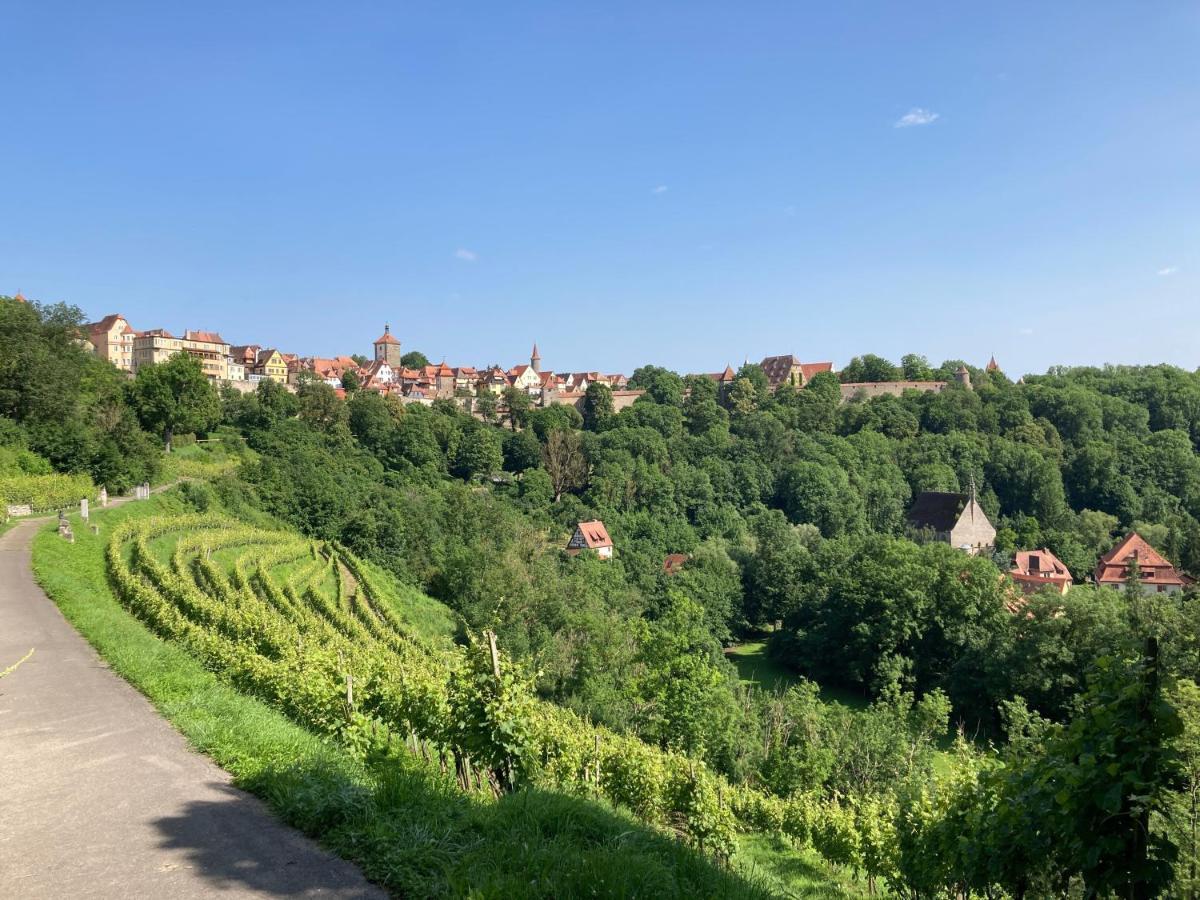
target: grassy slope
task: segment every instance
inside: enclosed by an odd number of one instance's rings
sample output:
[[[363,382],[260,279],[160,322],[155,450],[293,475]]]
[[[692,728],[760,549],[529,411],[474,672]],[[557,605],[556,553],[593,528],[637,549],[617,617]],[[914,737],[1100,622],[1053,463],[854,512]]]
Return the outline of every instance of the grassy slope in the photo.
[[[170,493],[93,516],[102,528],[98,538],[76,522],[76,544],[65,544],[49,528],[36,537],[34,565],[36,576],[67,617],[118,673],[135,685],[192,744],[230,772],[240,786],[264,798],[284,820],[315,836],[338,854],[358,862],[370,878],[403,896],[569,897],[573,896],[666,897],[767,897],[786,882],[768,865],[750,866],[756,874],[723,871],[676,842],[643,827],[622,812],[589,800],[540,792],[520,792],[495,802],[462,795],[436,768],[408,755],[367,767],[337,746],[326,743],[264,704],[240,694],[216,678],[179,647],[161,641],[124,610],[108,588],[103,559],[103,541],[120,518],[170,512],[179,502]],[[806,874],[804,880],[786,878],[789,896],[831,896]],[[752,844],[749,861],[771,858],[762,845]]]
[[[751,641],[729,648],[726,655],[737,669],[739,677],[743,682],[752,683],[766,690],[785,688],[801,680],[801,676],[768,654],[766,641]],[[868,699],[852,691],[821,686],[821,697],[827,702],[835,702],[854,709],[865,709],[869,704]]]

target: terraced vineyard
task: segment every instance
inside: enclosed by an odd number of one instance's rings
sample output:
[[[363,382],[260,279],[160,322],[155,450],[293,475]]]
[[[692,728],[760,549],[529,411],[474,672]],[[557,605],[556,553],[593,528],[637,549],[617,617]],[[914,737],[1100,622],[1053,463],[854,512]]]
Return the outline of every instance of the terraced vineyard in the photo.
[[[399,587],[339,547],[212,516],[185,515],[126,520],[115,530],[106,547],[107,568],[123,603],[160,635],[180,643],[209,668],[242,690],[269,702],[312,729],[341,738],[351,746],[382,742],[389,751],[401,746],[453,769],[463,790],[502,793],[521,783],[583,796],[601,796],[631,810],[647,823],[673,831],[704,851],[721,856],[731,853],[737,829],[782,832],[813,843],[829,857],[864,862],[873,849],[862,844],[864,830],[853,809],[832,807],[802,796],[785,800],[729,784],[692,759],[595,726],[564,709],[535,699],[529,673],[481,640],[457,647],[445,635],[423,631],[397,598]]]

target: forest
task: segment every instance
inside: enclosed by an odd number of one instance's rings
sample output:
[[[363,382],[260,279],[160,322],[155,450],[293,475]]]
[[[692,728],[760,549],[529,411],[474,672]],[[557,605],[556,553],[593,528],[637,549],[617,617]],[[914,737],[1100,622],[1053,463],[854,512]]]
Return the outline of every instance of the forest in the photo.
[[[772,391],[759,367],[747,364],[725,396],[711,379],[644,365],[630,379],[646,395],[617,414],[605,386],[590,385],[584,409],[534,406],[511,392],[472,417],[454,400],[408,405],[373,393],[302,380],[294,394],[269,381],[250,394],[211,388],[187,356],[125,376],[77,346],[78,310],[0,301],[0,481],[17,486],[54,474],[84,478],[115,492],[162,475],[165,443],[215,436],[240,464],[187,491],[197,512],[212,504],[248,517],[266,515],[355,555],[452,609],[463,647],[487,630],[526,673],[533,695],[601,727],[696,761],[729,784],[753,789],[753,807],[734,810],[739,822],[812,845],[827,859],[900,896],[1193,895],[1200,809],[1200,621],[1195,590],[1156,596],[1088,584],[1098,557],[1134,529],[1185,572],[1200,572],[1200,374],[1165,365],[1058,368],[1018,379],[970,366],[971,385],[842,403],[837,374]],[[972,557],[911,532],[905,512],[921,490],[968,492],[972,485],[998,533],[993,557]],[[1022,596],[1006,576],[1014,551],[1045,547],[1066,563],[1076,582],[1069,592]],[[948,380],[963,362],[864,355],[844,367],[845,381]],[[726,651],[748,641],[765,641],[771,658],[793,676],[775,686],[745,683]],[[576,522],[602,519],[616,547],[612,560],[563,552]],[[663,571],[667,554],[687,554],[681,571]]]

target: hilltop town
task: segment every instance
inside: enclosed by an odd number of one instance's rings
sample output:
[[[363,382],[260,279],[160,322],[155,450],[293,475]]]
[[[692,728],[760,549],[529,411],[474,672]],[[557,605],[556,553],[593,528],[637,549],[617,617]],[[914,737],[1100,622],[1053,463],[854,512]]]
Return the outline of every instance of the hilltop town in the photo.
[[[430,404],[437,399],[457,399],[465,410],[472,411],[477,397],[486,392],[501,400],[510,387],[530,397],[532,403],[543,406],[565,404],[581,408],[589,385],[602,384],[610,389],[615,412],[630,406],[644,391],[630,387],[628,375],[593,371],[555,371],[543,368],[541,354],[535,341],[528,360],[505,369],[498,365],[476,366],[429,362],[421,353],[402,353],[402,344],[387,325],[371,345],[372,355],[303,356],[260,344],[234,345],[214,331],[184,329],[180,337],[161,327],[138,331],[123,315],[115,312],[85,326],[87,345],[95,355],[130,373],[183,352],[197,359],[209,380],[244,392],[252,390],[261,382],[268,379],[292,389],[305,379],[315,379],[334,388],[373,391],[406,403]],[[834,372],[832,361],[804,362],[792,354],[767,356],[758,363],[772,391],[784,385],[802,389],[817,373]],[[893,380],[841,383],[842,400],[901,394],[907,390],[939,393],[949,382],[934,380]],[[721,396],[730,390],[739,374],[728,364],[722,371],[704,373],[717,384]],[[970,389],[970,373],[964,365],[954,374],[957,381]],[[987,371],[999,370],[994,358],[988,362]]]

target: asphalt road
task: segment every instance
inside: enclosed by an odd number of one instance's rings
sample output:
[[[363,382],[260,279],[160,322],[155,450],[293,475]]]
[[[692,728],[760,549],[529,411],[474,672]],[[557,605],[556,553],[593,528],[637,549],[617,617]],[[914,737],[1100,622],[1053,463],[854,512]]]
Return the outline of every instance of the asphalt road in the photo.
[[[232,786],[230,775],[193,750],[135,689],[109,671],[91,647],[73,629],[32,578],[29,547],[40,523],[26,522],[0,537],[0,672],[35,648],[34,655],[0,683],[0,898],[245,898],[278,897],[383,898],[354,866],[330,854],[277,819],[260,801]]]

